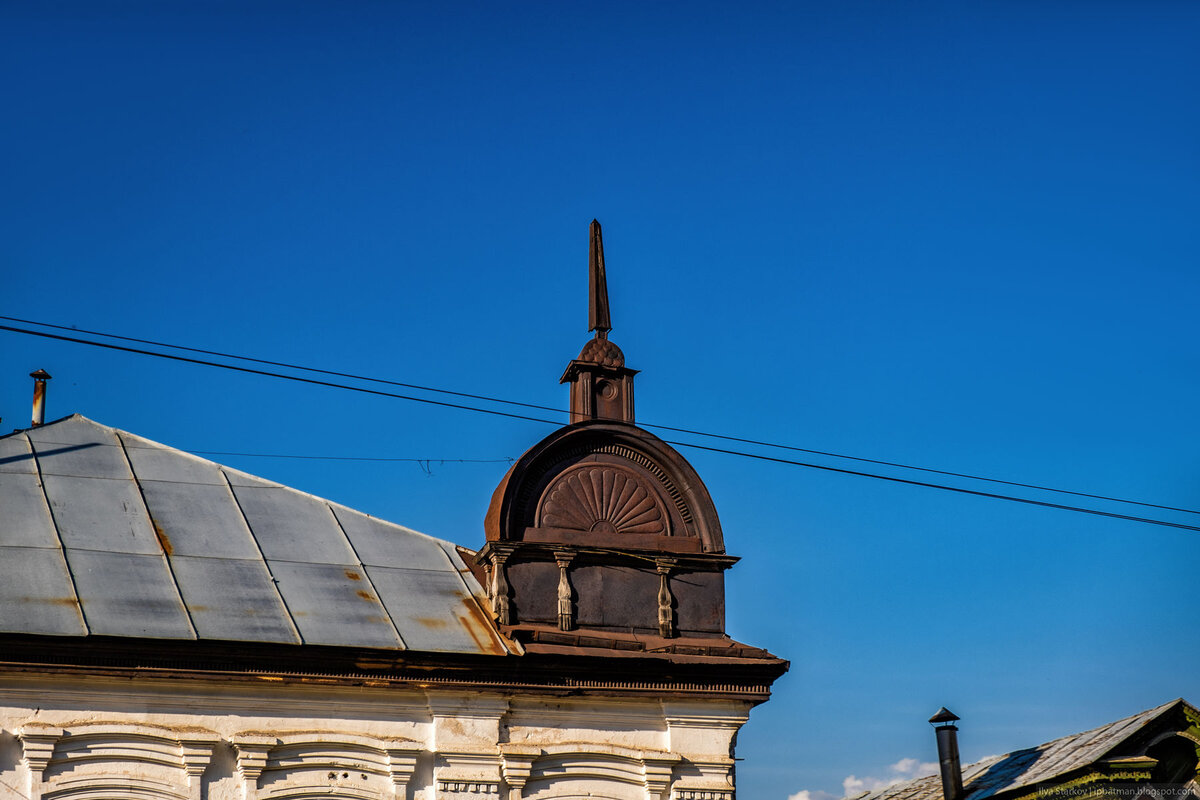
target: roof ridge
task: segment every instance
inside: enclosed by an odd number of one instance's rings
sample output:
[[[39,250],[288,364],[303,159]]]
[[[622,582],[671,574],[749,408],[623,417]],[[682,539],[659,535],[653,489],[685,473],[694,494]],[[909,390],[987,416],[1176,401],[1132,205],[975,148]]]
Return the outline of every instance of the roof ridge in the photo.
[[[1095,754],[1087,763],[1092,763],[1105,757],[1135,734],[1136,730],[1121,730],[1139,720],[1139,729],[1161,718],[1173,709],[1182,705],[1200,714],[1195,707],[1181,697],[1167,702],[1092,728],[1055,738],[1039,744],[981,758],[963,766],[965,796],[982,798],[1023,785],[1022,778],[1028,777],[1032,762],[1000,786],[994,785],[992,779],[983,785],[979,781],[989,775],[989,770],[995,765],[1017,756],[1047,753],[1056,748],[1078,741],[1081,747],[1096,744],[1089,739],[1096,739],[1101,732],[1121,732],[1119,738]],[[857,795],[855,799],[871,798],[875,800],[897,797],[898,793],[917,788],[926,783],[932,782],[941,785],[937,774],[912,778],[878,789]],[[1063,764],[1059,762],[1046,774],[1038,776],[1035,782],[1053,779],[1081,766],[1077,764]]]
[[[39,430],[44,430],[62,422],[76,420],[88,423],[113,434],[123,440],[125,436],[137,439],[200,463],[214,466],[227,473],[272,484],[277,488],[366,517],[393,528],[436,542],[457,546],[456,542],[426,533],[372,514],[367,513],[330,498],[314,494],[263,476],[248,472],[141,435],[99,422],[76,412],[36,427]],[[35,428],[23,428],[4,435],[0,439],[21,434],[27,434]]]
[[[1025,750],[1038,750],[1063,741],[1081,738],[1087,735],[1107,729],[1116,728],[1122,724],[1131,722],[1138,718],[1149,715],[1143,724],[1158,718],[1180,702],[1189,705],[1181,697],[1167,702],[1092,728],[1052,739],[1032,747],[1019,750],[1011,751],[1012,753],[1021,752]]]

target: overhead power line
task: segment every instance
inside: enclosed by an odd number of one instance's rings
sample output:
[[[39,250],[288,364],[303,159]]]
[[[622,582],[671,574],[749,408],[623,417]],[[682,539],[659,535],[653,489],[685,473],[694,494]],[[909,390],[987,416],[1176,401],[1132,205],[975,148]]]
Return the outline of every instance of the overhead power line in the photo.
[[[3,330],[119,351],[162,358],[170,360],[231,370],[246,373],[278,378],[291,381],[342,389],[368,394],[407,400],[441,406],[549,424],[560,424],[555,421],[517,414],[418,397],[391,392],[291,375],[194,358],[67,336],[0,325],[0,330]]]
[[[46,332],[1,325],[1,330],[91,346],[305,383],[499,416],[554,425],[560,422],[532,416],[478,407],[241,366]],[[1198,531],[1200,527],[1151,518],[1141,517],[940,484],[835,467],[692,443],[666,440],[668,444],[718,453],[939,490],[1163,526]],[[1077,496],[1200,515],[1196,510],[989,478],[825,452],[778,444],[666,426],[642,423],[644,426],[865,462]],[[559,412],[553,408],[434,388],[287,364],[115,335],[79,330],[0,315],[1,319],[78,332],[257,363],[358,379],[483,400]]]
[[[807,448],[799,446],[640,421],[639,426],[716,439],[871,464],[1015,487],[1184,513],[1200,514],[1200,511],[1172,506],[1002,479],[878,459]],[[0,315],[0,320],[4,320],[118,340],[254,363],[417,390],[519,407],[565,414],[569,413],[566,409],[403,382],[387,379],[252,357],[67,326]],[[517,416],[522,419],[533,419],[529,417]]]
[[[669,444],[718,453],[733,455],[782,464],[792,465],[854,476],[870,478],[907,485],[949,491],[974,496],[1008,501],[1036,506],[1076,512],[1118,519],[1195,531],[1200,531],[1200,527],[1151,518],[1141,517],[1020,497],[944,485],[829,466],[725,449],[690,443],[668,442]]]
[[[424,464],[435,463],[439,464],[454,463],[513,463],[514,459],[510,458],[492,459],[440,458],[361,457],[357,456],[340,456],[254,453],[222,451],[192,450],[187,450],[190,454],[199,455],[212,455],[236,457],[245,457],[337,461],[370,462],[414,463]]]

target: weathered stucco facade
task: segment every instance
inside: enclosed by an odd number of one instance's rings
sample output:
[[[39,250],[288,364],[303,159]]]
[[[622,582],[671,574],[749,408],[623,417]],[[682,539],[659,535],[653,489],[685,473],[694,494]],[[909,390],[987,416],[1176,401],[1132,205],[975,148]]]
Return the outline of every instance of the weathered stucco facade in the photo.
[[[590,261],[592,339],[562,377],[571,387],[571,422],[522,455],[497,488],[475,552],[75,415],[0,439],[0,798],[39,800],[252,800],[335,797],[350,800],[568,800],[733,800],[735,735],[788,663],[724,633],[724,572],[731,567],[717,513],[699,476],[673,448],[634,424],[633,376],[608,334],[608,307],[599,226],[593,222]]]
[[[501,692],[360,686],[286,685],[265,677],[249,681],[179,680],[146,681],[122,677],[40,675],[7,676],[0,694],[0,726],[6,732],[0,746],[0,775],[6,795],[46,800],[132,798],[163,800],[254,800],[272,798],[338,797],[377,800],[396,798],[611,798],[615,800],[732,798],[733,737],[746,720],[750,704],[743,701],[664,701],[652,698],[580,697],[523,697]]]

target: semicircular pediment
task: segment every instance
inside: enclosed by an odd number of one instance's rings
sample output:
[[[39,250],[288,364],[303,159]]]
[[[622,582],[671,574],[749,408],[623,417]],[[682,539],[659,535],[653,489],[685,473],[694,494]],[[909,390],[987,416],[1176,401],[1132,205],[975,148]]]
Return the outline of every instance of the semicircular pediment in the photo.
[[[636,549],[721,554],[725,551],[716,511],[704,485],[690,464],[664,441],[629,423],[594,420],[568,426],[556,431],[521,457],[497,489],[485,524],[489,541],[554,541]]]
[[[654,487],[632,470],[609,464],[586,463],[571,468],[558,476],[545,490],[536,516],[539,527],[606,533],[628,533],[664,536],[668,534],[667,513]]]

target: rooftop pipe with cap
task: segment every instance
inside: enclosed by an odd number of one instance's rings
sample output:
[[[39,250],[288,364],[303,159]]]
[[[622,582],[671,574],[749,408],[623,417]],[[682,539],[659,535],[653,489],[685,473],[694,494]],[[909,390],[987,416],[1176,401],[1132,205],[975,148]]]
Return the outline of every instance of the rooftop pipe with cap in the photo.
[[[46,381],[53,377],[44,370],[40,369],[30,373],[30,377],[35,378],[32,412],[32,418],[31,427],[40,427],[44,422],[46,386]]]
[[[942,706],[929,720],[935,727],[943,790],[944,800],[960,800],[963,794],[962,773],[957,741],[957,728],[953,723],[961,719]]]

